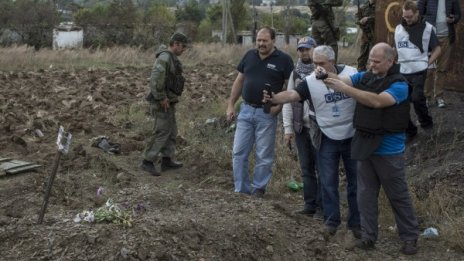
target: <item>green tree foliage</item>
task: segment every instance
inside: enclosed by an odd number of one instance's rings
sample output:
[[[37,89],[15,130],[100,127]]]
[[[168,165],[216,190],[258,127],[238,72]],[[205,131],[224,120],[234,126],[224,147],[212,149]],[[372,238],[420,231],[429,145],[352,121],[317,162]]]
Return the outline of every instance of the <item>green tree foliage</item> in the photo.
[[[205,18],[199,23],[198,30],[196,40],[201,41],[208,42],[217,41],[220,39],[214,39],[212,36],[212,30],[220,30],[222,27],[222,4],[215,4],[209,6],[206,10],[205,14]]]
[[[156,2],[143,13],[142,24],[138,29],[136,35],[136,42],[146,47],[157,45],[167,42],[170,36],[175,29],[176,20],[174,15],[165,5],[160,2]]]
[[[237,31],[239,30],[243,30],[249,27],[251,23],[251,16],[246,15],[247,13],[246,0],[234,0],[229,2],[231,3],[230,7],[230,10],[235,30]]]
[[[84,28],[84,44],[87,46],[106,46],[115,44],[120,45],[128,45],[133,43],[133,34],[139,22],[139,15],[137,9],[131,0],[114,0],[109,4],[99,4],[92,8],[82,8],[75,16],[76,23]]]
[[[152,6],[156,5],[163,6],[167,6],[171,7],[176,6],[177,2],[177,0],[135,0],[137,8],[138,7],[144,9],[148,9]]]
[[[10,1],[4,1],[0,1],[0,28],[7,28],[17,32],[22,36],[23,42],[38,49],[42,47],[51,46],[52,40],[52,33],[53,29],[59,22],[59,15],[52,4],[47,1],[24,0]]]
[[[202,19],[205,18],[201,15],[201,11],[198,2],[195,0],[189,0],[185,5],[176,9],[175,14],[177,21],[181,22],[183,21],[194,22],[195,24],[199,24]]]
[[[287,10],[284,10],[277,14],[264,13],[260,14],[260,18],[258,27],[266,26],[272,26],[272,22],[275,29],[279,32],[288,32],[288,34],[303,35],[307,34],[307,30],[310,24],[309,14],[302,13],[297,9],[289,9],[287,14]],[[287,23],[285,19],[289,19]],[[288,30],[286,27],[288,24]]]
[[[222,5],[220,4],[215,4],[209,6],[206,11],[206,15],[205,19],[207,19],[217,26],[217,28],[220,28],[221,27],[222,19]]]

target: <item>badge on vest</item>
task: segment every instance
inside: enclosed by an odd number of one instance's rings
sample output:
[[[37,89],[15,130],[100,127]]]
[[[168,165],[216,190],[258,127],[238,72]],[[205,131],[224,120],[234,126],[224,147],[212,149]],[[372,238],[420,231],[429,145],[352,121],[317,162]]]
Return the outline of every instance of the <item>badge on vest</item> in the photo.
[[[408,43],[408,41],[399,41],[397,45],[398,45],[398,48],[409,48]]]
[[[340,116],[340,112],[338,106],[336,105],[335,104],[332,108],[332,116],[334,117],[338,117]]]

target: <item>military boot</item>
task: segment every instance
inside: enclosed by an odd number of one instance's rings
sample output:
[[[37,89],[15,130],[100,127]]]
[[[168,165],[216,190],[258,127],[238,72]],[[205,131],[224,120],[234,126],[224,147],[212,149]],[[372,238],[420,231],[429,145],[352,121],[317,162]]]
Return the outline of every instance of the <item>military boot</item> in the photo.
[[[144,159],[140,165],[140,168],[145,171],[149,173],[150,175],[155,176],[159,176],[161,175],[156,169],[153,163],[153,162],[145,160]]]
[[[171,169],[177,169],[182,167],[184,165],[180,162],[178,162],[173,160],[169,157],[163,157],[162,159],[161,166],[161,170],[164,171]]]

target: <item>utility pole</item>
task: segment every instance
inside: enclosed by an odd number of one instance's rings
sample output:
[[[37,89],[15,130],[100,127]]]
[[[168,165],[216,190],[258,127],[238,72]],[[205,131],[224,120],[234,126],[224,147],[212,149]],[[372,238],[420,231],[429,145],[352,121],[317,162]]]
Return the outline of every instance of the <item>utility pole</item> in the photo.
[[[227,10],[227,0],[222,0],[223,7],[222,14],[222,44],[224,45],[227,41],[227,27],[228,29],[227,23],[228,19],[227,18],[228,13]]]
[[[253,44],[256,40],[257,22],[257,11],[255,6],[255,2],[256,1],[252,0],[253,10]]]
[[[233,39],[233,43],[236,43],[236,39],[238,39],[236,37],[235,30],[232,17],[230,10],[230,0],[226,0],[227,6],[226,6],[228,18],[229,18],[229,21],[231,28]]]
[[[273,2],[271,2],[270,5],[271,19],[271,27],[274,28],[273,17]]]
[[[285,20],[285,39],[287,46],[289,43],[289,16],[290,4],[290,0],[288,0],[287,4]]]

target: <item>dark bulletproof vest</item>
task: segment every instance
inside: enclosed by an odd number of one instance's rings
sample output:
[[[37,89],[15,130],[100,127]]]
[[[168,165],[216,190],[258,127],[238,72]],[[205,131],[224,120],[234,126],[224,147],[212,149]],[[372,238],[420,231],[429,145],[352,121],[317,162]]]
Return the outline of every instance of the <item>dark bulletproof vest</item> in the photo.
[[[351,157],[355,160],[364,160],[371,156],[383,141],[384,134],[389,133],[397,133],[402,132],[407,128],[409,119],[409,98],[402,102],[402,103],[385,108],[378,109],[368,107],[358,102],[356,106],[354,117],[354,126],[356,130],[355,134],[352,140],[351,149]],[[388,72],[386,77],[379,79],[371,72],[367,72],[356,87],[362,90],[376,93],[380,93],[389,88],[394,82],[407,81],[399,72],[399,65],[394,65]]]
[[[410,104],[408,99],[399,104],[384,108],[377,109],[366,106],[358,102],[356,106],[354,117],[354,125],[355,129],[374,134],[396,133],[405,131],[404,130],[408,127]],[[394,82],[408,82],[399,72],[399,65],[394,65],[388,72],[386,77],[379,79],[371,72],[367,72],[356,87],[361,90],[372,92],[379,94],[389,88]]]

